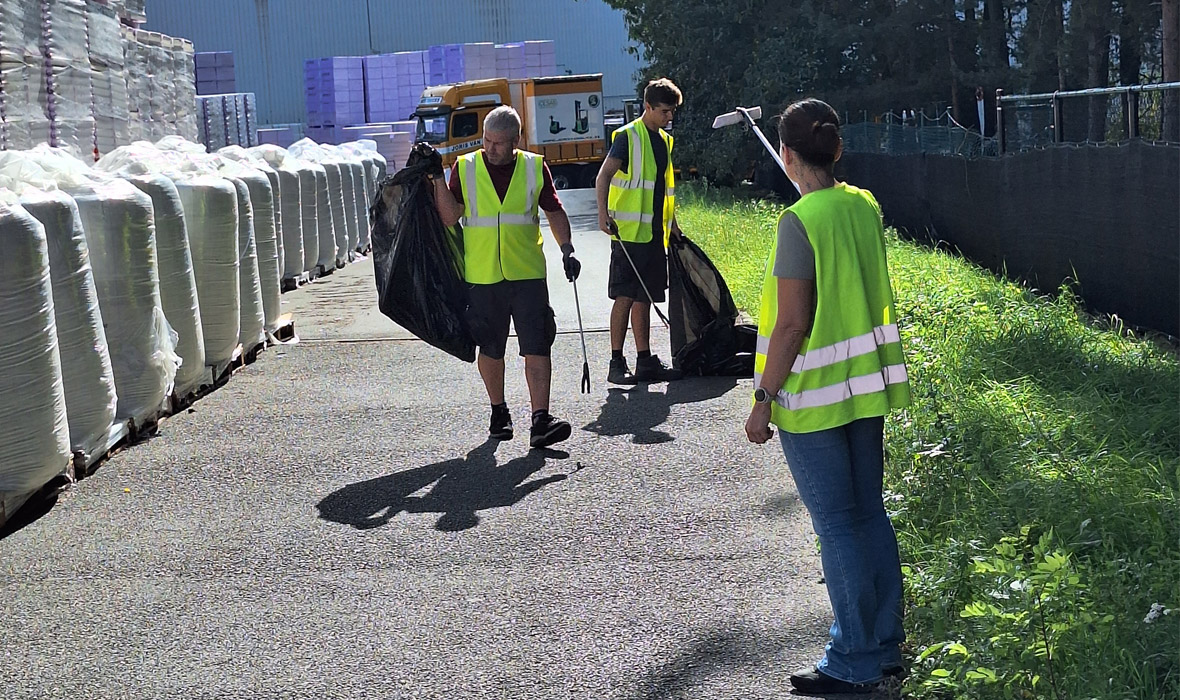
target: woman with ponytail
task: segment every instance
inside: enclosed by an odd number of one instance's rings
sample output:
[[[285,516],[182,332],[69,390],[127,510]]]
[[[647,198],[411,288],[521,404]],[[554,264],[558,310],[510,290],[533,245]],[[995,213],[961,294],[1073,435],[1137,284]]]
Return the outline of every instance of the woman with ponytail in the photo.
[[[750,442],[767,443],[777,425],[785,456],[820,543],[822,565],[834,617],[824,655],[814,666],[793,673],[790,680],[799,692],[815,695],[870,692],[886,677],[903,675],[902,577],[896,537],[882,502],[884,416],[910,403],[910,392],[887,268],[881,211],[871,193],[835,179],[834,165],[842,153],[838,114],[823,101],[807,99],[788,106],[779,125],[780,153],[789,178],[796,184],[802,197],[783,214],[767,262],[760,309],[754,404],[745,427]]]

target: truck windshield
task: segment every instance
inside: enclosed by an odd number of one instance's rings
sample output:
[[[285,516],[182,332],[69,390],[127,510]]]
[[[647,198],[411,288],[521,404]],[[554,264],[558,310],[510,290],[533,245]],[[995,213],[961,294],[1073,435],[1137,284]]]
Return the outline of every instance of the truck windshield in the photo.
[[[440,143],[446,141],[447,137],[449,119],[449,115],[441,115],[439,116],[419,116],[416,137],[416,141],[424,141],[428,143]]]

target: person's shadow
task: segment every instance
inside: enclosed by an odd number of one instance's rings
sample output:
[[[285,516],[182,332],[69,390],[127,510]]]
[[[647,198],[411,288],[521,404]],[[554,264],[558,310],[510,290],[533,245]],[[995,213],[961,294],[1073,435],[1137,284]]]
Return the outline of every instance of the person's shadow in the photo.
[[[630,388],[611,387],[597,419],[581,429],[603,436],[615,436],[632,435],[633,444],[658,444],[673,441],[675,437],[657,428],[668,420],[673,405],[697,403],[720,397],[735,387],[739,381],[739,377],[690,377],[668,383],[665,392],[652,391],[650,385],[642,384]]]
[[[500,441],[489,439],[462,458],[447,460],[348,485],[326,496],[317,506],[321,519],[348,525],[358,529],[369,529],[386,525],[399,513],[440,513],[435,529],[451,532],[472,528],[479,524],[478,510],[511,506],[544,486],[568,478],[564,473],[528,481],[529,477],[544,468],[547,459],[564,460],[569,456],[565,451],[536,449],[498,466],[494,455]],[[412,495],[433,484],[431,490],[422,496]]]

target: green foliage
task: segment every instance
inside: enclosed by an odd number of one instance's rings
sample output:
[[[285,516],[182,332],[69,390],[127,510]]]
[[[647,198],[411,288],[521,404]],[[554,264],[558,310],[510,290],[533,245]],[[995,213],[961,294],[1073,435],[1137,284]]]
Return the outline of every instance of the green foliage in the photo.
[[[974,124],[976,86],[983,87],[990,110],[996,87],[1011,93],[1035,87],[1040,90],[1074,89],[1105,84],[1113,56],[1108,37],[1117,33],[1128,60],[1158,60],[1159,50],[1152,51],[1155,30],[1160,24],[1160,5],[1143,0],[972,0],[730,0],[604,0],[624,13],[629,31],[646,63],[640,84],[652,77],[669,76],[683,89],[686,101],[675,122],[679,167],[693,167],[717,183],[731,185],[749,176],[755,163],[768,159],[755,139],[737,128],[712,131],[712,118],[737,106],[761,105],[768,118],[803,96],[820,97],[855,120],[901,109],[925,109],[932,115],[949,106],[960,123]],[[765,119],[769,139],[776,143],[773,120]]]
[[[1173,608],[1180,608],[1180,507],[1180,431],[1177,427],[1176,397],[1180,395],[1180,366],[1175,349],[1084,317],[1070,288],[1046,298],[982,270],[949,253],[914,245],[889,233],[887,249],[915,402],[888,422],[886,500],[900,539],[907,593],[907,630],[914,667],[906,689],[914,698],[1155,698],[1180,696],[1180,633]],[[781,207],[745,200],[728,191],[697,187],[687,191],[677,219],[722,270],[740,307],[755,314],[767,248]]]

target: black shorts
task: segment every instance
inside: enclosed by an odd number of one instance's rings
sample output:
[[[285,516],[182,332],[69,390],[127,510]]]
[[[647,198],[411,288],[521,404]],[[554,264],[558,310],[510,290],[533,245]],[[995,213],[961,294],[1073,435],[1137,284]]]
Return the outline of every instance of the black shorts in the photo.
[[[641,278],[650,293],[654,302],[664,302],[668,282],[667,259],[662,236],[653,236],[652,241],[645,243],[623,243],[612,239],[608,289],[608,296],[612,299],[624,297],[645,303],[649,301],[648,297],[639,281]],[[622,249],[624,244],[634,266],[635,271]],[[635,270],[640,274],[636,278]]]
[[[502,359],[505,354],[511,319],[517,334],[520,355],[549,356],[556,334],[556,325],[553,311],[549,304],[547,283],[545,279],[534,280],[504,281],[492,284],[468,284],[468,300],[467,319],[480,354],[495,360]]]

